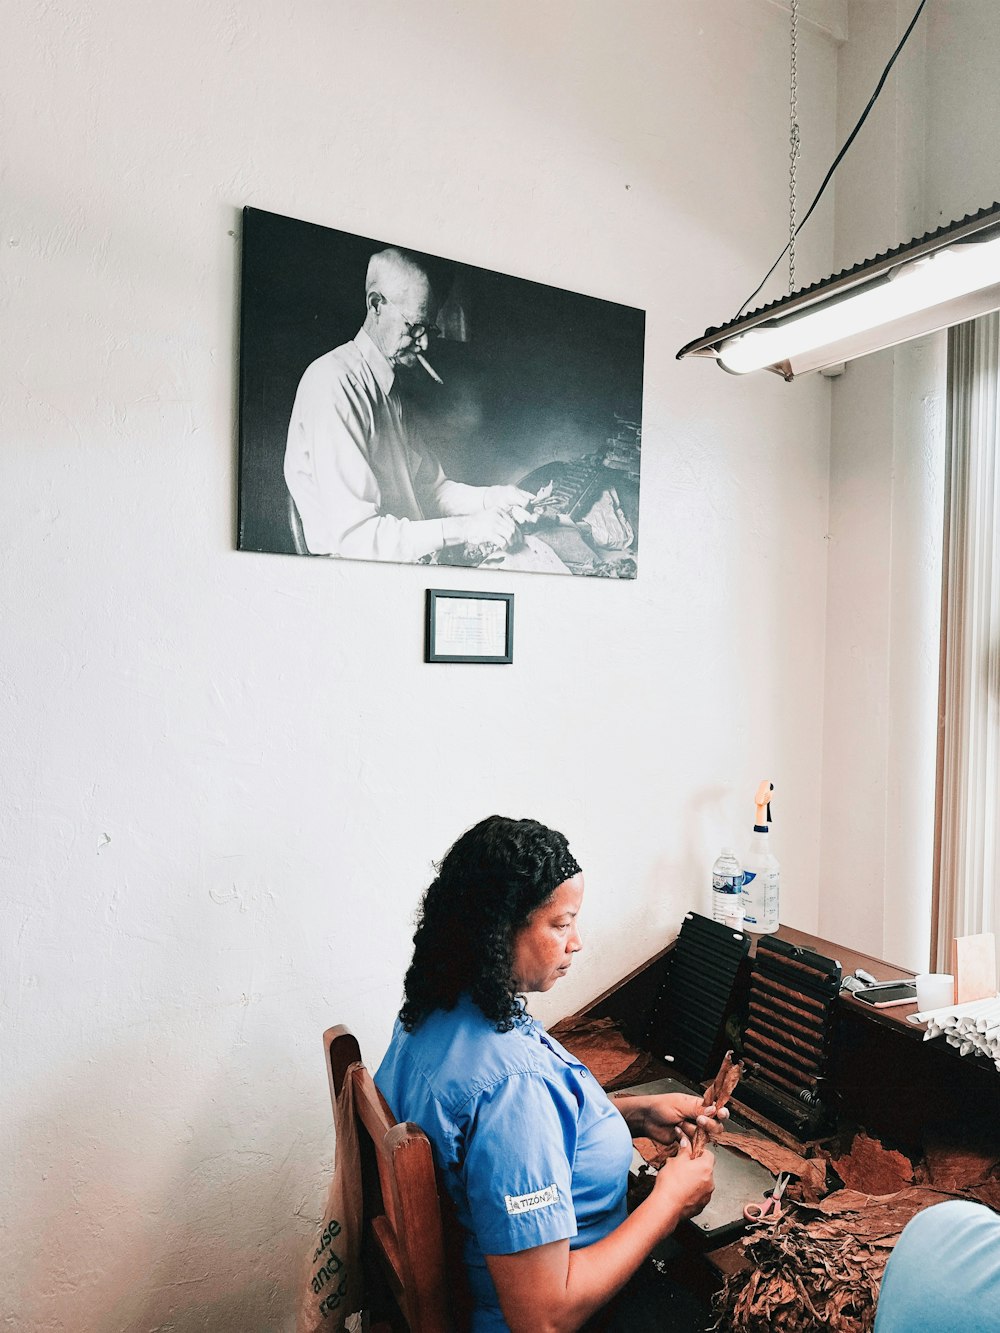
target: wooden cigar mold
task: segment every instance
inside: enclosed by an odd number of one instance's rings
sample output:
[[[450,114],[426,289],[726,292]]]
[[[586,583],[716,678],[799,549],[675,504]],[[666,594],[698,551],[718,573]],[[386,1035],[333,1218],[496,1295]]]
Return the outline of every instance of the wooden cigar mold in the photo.
[[[785,941],[765,936],[758,941],[751,971],[747,1019],[744,1031],[744,1051],[753,1070],[744,1075],[737,1094],[737,1100],[800,1137],[822,1133],[833,1109],[823,1104],[823,1090],[829,1071],[831,1035],[840,983],[840,965],[831,959]]]

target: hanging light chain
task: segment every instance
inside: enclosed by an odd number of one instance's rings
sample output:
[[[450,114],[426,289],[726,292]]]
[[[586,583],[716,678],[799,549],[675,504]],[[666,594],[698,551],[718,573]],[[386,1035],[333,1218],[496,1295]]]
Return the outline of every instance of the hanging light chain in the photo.
[[[786,253],[793,252],[796,232],[805,226],[821,199],[837,168],[852,145],[878,98],[896,61],[906,44],[928,1],[920,0],[911,20],[884,69],[872,95],[854,127],[834,159],[800,224],[795,225],[795,171],[798,154],[797,95],[796,77],[798,0],[789,0],[792,14],[792,75],[791,79],[792,133],[793,149],[791,163],[791,211],[790,240],[769,268],[760,283],[742,304],[731,322],[735,322],[759,294],[779,266]],[[794,258],[793,254],[790,285],[794,290]]]
[[[789,294],[795,290],[795,254],[797,191],[797,164],[800,153],[800,135],[797,112],[797,53],[799,0],[790,0],[791,18],[790,59],[790,134],[789,205]]]

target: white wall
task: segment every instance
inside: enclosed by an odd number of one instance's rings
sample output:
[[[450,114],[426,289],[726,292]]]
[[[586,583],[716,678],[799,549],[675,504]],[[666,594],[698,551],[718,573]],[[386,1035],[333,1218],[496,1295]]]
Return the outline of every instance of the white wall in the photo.
[[[664,944],[688,907],[707,905],[707,871],[723,840],[744,841],[757,781],[771,777],[786,921],[816,926],[830,386],[823,381],[729,380],[708,364],[676,363],[676,347],[732,312],[783,243],[786,167],[786,15],[760,0],[509,0],[503,5],[332,0],[47,4],[7,4],[0,77],[6,128],[0,270],[4,484],[0,489],[4,630],[0,644],[2,868],[0,1178],[11,1225],[0,1244],[0,1308],[10,1329],[241,1333],[288,1328],[296,1272],[327,1180],[332,1139],[318,1037],[330,1021],[348,1020],[377,1059],[398,1002],[415,907],[433,861],[467,825],[491,811],[534,815],[564,829],[588,874],[587,955],[547,1013],[573,1009]],[[641,575],[635,584],[455,571],[454,586],[515,588],[518,655],[509,669],[422,665],[423,569],[235,553],[236,321],[240,207],[249,204],[635,305],[648,310]],[[836,47],[828,34],[803,25],[799,105],[817,171],[833,156]],[[800,248],[800,273],[829,271],[832,227],[820,219]]]
[[[946,334],[942,333],[849,364],[844,376],[833,384],[830,480],[829,567],[819,920],[821,933],[919,970],[928,964],[930,943],[945,439]],[[837,173],[835,264],[844,267],[984,207],[1000,195],[1000,141],[992,129],[1000,118],[1000,33],[994,0],[940,0],[927,6],[864,128]],[[850,0],[847,41],[839,55],[838,142],[846,138],[917,7],[906,0],[882,4]]]

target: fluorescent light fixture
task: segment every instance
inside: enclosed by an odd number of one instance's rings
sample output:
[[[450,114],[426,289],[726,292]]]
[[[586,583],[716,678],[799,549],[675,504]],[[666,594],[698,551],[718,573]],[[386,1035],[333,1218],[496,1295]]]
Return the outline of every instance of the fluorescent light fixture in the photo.
[[[677,358],[691,355],[714,356],[723,368],[737,375],[765,368],[791,379],[806,372],[834,365],[976,317],[1000,307],[1000,203],[947,226],[730,322],[682,348]]]

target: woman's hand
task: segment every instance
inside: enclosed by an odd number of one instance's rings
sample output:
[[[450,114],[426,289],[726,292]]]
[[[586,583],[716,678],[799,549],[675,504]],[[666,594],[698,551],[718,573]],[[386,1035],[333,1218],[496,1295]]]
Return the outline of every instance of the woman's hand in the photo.
[[[697,1157],[692,1156],[690,1141],[685,1133],[680,1132],[677,1139],[678,1149],[676,1155],[668,1159],[657,1173],[651,1198],[669,1200],[677,1208],[681,1219],[688,1219],[700,1213],[708,1203],[714,1190],[714,1156],[708,1151]]]
[[[688,1094],[670,1093],[651,1096],[624,1097],[614,1102],[626,1120],[633,1137],[646,1137],[658,1143],[669,1145],[677,1142],[681,1132],[691,1138],[697,1125],[701,1125],[712,1136],[720,1134],[729,1113],[725,1107],[717,1112],[714,1106],[704,1106],[700,1097]]]
[[[714,1105],[704,1106],[701,1099],[695,1095],[679,1094],[663,1094],[650,1098],[645,1117],[644,1135],[658,1143],[671,1144],[678,1140],[681,1134],[692,1137],[696,1124],[702,1126],[712,1137],[722,1132],[723,1124],[730,1114],[726,1108],[722,1108],[717,1112]]]

